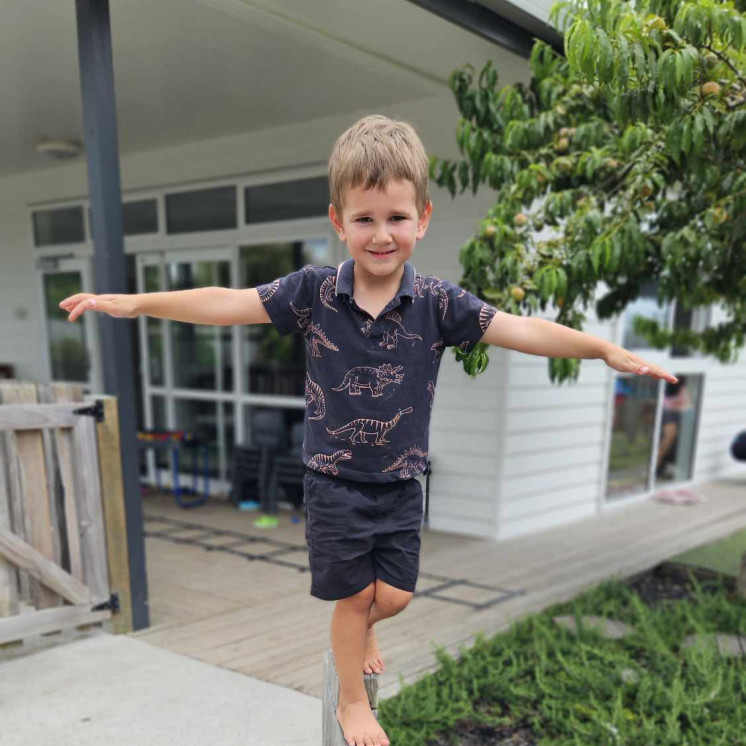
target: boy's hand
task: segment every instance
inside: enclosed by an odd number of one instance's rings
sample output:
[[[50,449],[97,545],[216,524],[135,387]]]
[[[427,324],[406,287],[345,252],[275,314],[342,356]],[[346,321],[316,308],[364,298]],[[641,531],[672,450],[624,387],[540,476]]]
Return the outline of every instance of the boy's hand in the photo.
[[[674,376],[660,367],[647,362],[641,358],[625,349],[616,345],[612,345],[604,350],[603,358],[607,365],[620,372],[626,372],[635,373],[639,375],[649,375],[656,378],[662,378],[672,383],[676,383],[679,380]]]
[[[73,321],[88,310],[99,311],[116,318],[134,318],[138,316],[136,299],[137,295],[127,294],[106,294],[98,295],[87,293],[79,293],[64,299],[58,306],[69,313],[68,321]]]

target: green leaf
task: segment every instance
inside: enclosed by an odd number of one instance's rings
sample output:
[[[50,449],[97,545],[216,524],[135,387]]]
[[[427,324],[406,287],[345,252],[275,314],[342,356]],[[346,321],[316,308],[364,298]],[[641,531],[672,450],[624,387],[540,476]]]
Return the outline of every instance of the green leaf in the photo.
[[[642,45],[638,40],[633,43],[633,51],[635,62],[635,67],[638,83],[646,76],[647,72],[644,49]]]
[[[629,46],[626,38],[623,33],[619,33],[617,37],[618,43],[618,48],[615,61],[617,70],[617,83],[620,90],[626,89],[629,78]]]
[[[599,80],[602,84],[607,84],[612,80],[614,69],[614,54],[608,36],[603,28],[599,28],[596,32],[599,54],[598,74]]]

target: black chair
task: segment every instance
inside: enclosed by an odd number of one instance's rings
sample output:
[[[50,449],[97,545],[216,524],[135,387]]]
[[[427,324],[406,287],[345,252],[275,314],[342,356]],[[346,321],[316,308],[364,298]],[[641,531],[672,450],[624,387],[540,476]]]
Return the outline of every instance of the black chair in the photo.
[[[303,422],[297,422],[291,428],[291,446],[283,452],[275,452],[273,456],[268,491],[270,505],[269,512],[277,512],[278,491],[281,490],[288,501],[292,503],[297,511],[303,503],[303,476],[305,468],[302,459],[303,431]]]
[[[268,482],[272,460],[275,453],[285,451],[287,447],[287,435],[283,412],[279,410],[268,410],[254,411],[251,418],[251,446],[237,445],[234,449],[231,473],[232,488],[229,500],[235,505],[243,501],[252,499],[260,503],[262,510],[269,512],[273,509]]]

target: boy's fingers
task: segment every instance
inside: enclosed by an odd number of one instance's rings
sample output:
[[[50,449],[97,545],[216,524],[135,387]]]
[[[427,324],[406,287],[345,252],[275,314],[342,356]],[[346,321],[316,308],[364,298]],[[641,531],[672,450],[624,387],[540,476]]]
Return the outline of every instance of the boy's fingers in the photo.
[[[85,312],[84,311],[89,309],[100,310],[100,309],[97,305],[96,299],[90,298],[79,303],[72,311],[69,317],[69,321],[73,321]]]
[[[82,300],[90,296],[90,294],[78,293],[65,299],[58,304],[62,307],[72,307],[78,303]]]

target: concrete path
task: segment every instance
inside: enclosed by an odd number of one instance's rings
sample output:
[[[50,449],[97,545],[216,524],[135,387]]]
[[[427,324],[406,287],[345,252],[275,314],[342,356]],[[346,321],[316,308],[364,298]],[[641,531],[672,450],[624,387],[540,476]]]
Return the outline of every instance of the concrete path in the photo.
[[[205,746],[210,743],[228,746],[321,746],[321,699],[198,661],[126,636],[101,634],[0,662],[0,742],[5,746],[38,746],[72,744],[79,746],[149,744],[153,746]]]

